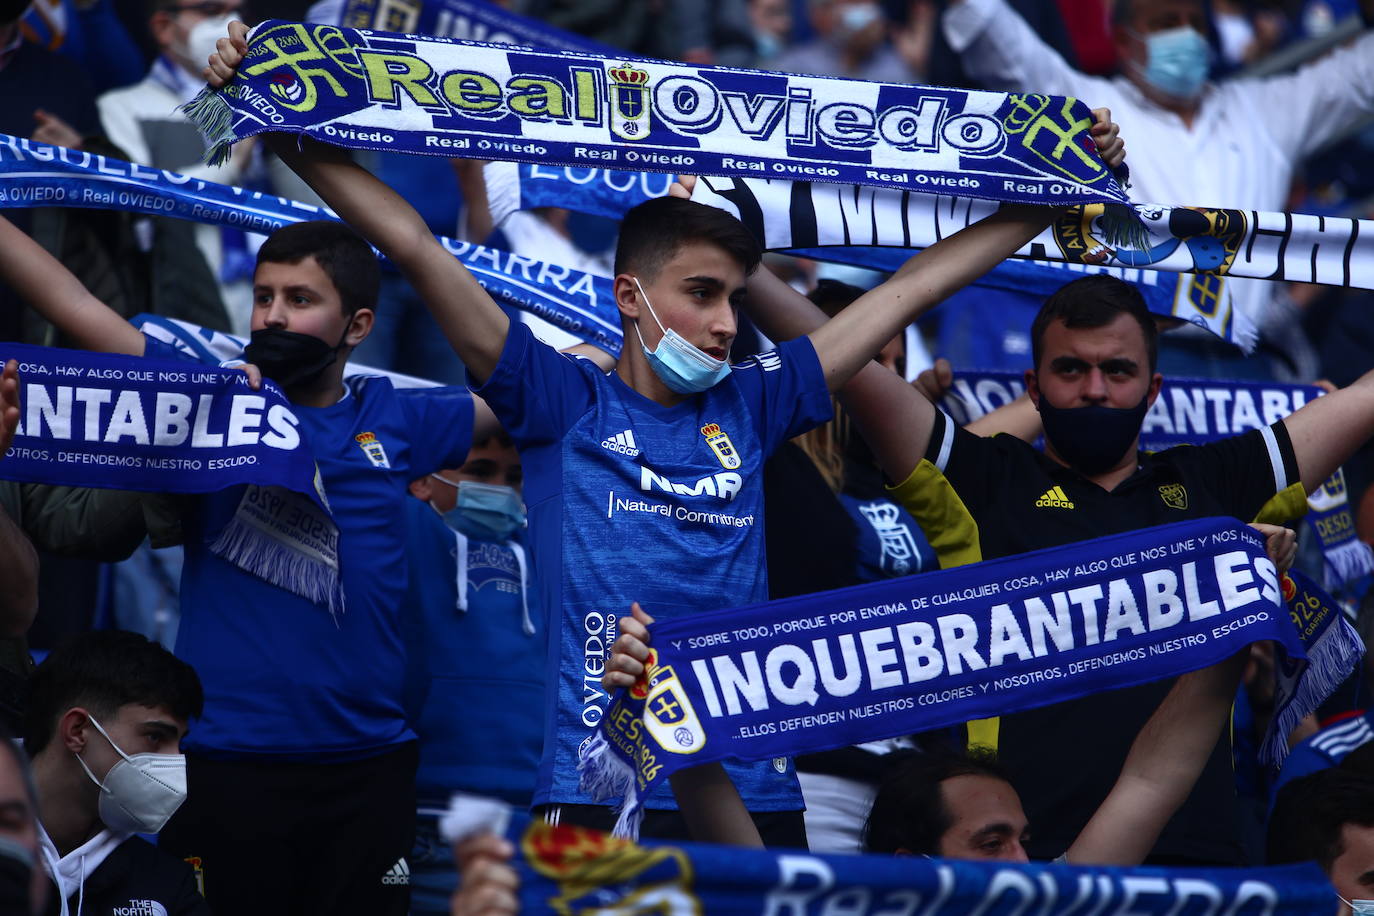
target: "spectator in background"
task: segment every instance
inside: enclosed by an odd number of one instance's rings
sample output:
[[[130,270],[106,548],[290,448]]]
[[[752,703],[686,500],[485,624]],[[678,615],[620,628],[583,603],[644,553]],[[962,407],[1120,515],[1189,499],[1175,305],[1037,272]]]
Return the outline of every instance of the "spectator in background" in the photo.
[[[773,59],[771,70],[895,83],[917,82],[921,77],[888,40],[889,24],[877,0],[810,0],[808,11],[816,36],[813,40],[789,49]]]
[[[1364,906],[1354,912],[1365,913],[1374,901],[1374,775],[1340,768],[1322,770],[1292,782],[1279,791],[1269,825],[1267,861],[1272,865],[1315,860],[1327,875],[1341,901],[1352,909],[1342,908],[1342,913],[1349,913],[1362,902]]]
[[[35,916],[43,911],[48,896],[46,874],[38,864],[39,852],[38,829],[38,798],[27,759],[22,753],[16,740],[7,728],[0,727],[0,792],[0,849],[0,912],[17,916]]]
[[[98,123],[94,102],[95,90],[83,72],[74,72],[69,63],[53,52],[23,40],[19,22],[29,6],[28,0],[0,0],[0,133],[22,137],[33,136],[48,143],[42,134],[44,112],[55,114],[81,134],[96,131]],[[0,339],[17,340],[23,338],[26,323],[21,317],[25,310],[22,303],[8,287],[0,284]],[[11,221],[26,233],[31,231],[34,216],[44,210],[15,209],[10,211]]]
[[[413,914],[443,914],[456,885],[452,851],[440,833],[437,822],[454,790],[498,798],[523,809],[531,805],[544,737],[543,700],[547,626],[540,611],[523,540],[525,521],[520,458],[505,432],[498,432],[471,448],[462,466],[436,472],[411,482],[407,516],[409,588],[401,620],[408,656],[405,706],[419,740],[416,843],[409,857]],[[494,659],[510,659],[514,665],[492,665]]]
[[[1261,79],[1234,79],[1208,83],[1210,53],[1206,15],[1201,0],[1120,0],[1113,9],[1113,41],[1123,72],[1109,81],[1075,70],[1027,25],[1005,0],[954,0],[943,15],[943,32],[972,77],[990,88],[1086,97],[1110,108],[1132,143],[1132,194],[1137,200],[1194,206],[1282,210],[1296,164],[1374,111],[1374,35],[1367,32],[1352,45],[1289,75]],[[1291,324],[1289,310],[1274,298],[1282,288],[1259,281],[1183,275],[1181,293],[1209,312],[1216,297],[1228,289],[1237,308],[1261,323],[1284,329],[1269,335],[1278,346],[1301,335]],[[1181,366],[1165,347],[1160,368],[1180,374],[1215,374],[1212,341],[1199,339],[1188,348],[1199,352],[1193,362]],[[1254,374],[1255,366],[1231,359],[1226,374]],[[1167,214],[1170,224],[1196,217],[1180,207]],[[1374,0],[1362,0],[1367,22],[1374,13]]]
[[[56,52],[79,66],[101,92],[139,81],[146,67],[144,56],[120,20],[112,0],[35,0],[21,21],[21,30],[26,40]]]
[[[239,143],[226,163],[214,167],[203,163],[206,146],[200,131],[176,108],[192,99],[205,84],[201,73],[216,42],[236,15],[242,0],[151,0],[148,26],[160,52],[145,76],[139,83],[101,95],[97,101],[103,133],[130,161],[220,183],[242,185],[252,158],[253,141]],[[194,226],[195,242],[214,276],[219,279],[218,300],[230,309],[231,329],[245,334],[252,262],[244,232],[208,225]]]
[[[200,716],[204,695],[194,669],[140,635],[116,631],[91,631],[76,637],[49,655],[33,676],[24,732],[25,748],[32,760],[40,808],[39,842],[47,875],[57,889],[52,912],[104,912],[162,912],[172,916],[209,916],[191,867],[134,834],[156,834],[186,797],[186,770],[179,746],[192,718]]]
[[[793,18],[790,0],[748,0],[747,8],[750,30],[754,44],[754,58],[752,66],[764,69],[775,69],[774,62],[787,48],[791,41],[793,30]]]

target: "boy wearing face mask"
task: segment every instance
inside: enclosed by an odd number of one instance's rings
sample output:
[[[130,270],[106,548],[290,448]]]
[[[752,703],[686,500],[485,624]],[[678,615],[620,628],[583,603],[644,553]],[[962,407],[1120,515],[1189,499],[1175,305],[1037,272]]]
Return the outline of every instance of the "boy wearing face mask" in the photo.
[[[385,377],[343,377],[348,356],[370,331],[381,271],[370,248],[349,228],[333,221],[295,224],[275,232],[259,250],[248,358],[281,387],[310,446],[339,531],[338,557],[344,607],[338,614],[290,590],[290,577],[269,578],[274,570],[235,564],[212,548],[246,496],[242,487],[179,500],[186,550],[176,655],[194,664],[205,685],[206,711],[187,747],[194,796],[161,836],[162,847],[202,861],[211,904],[230,913],[405,913],[409,889],[404,860],[413,840],[416,743],[402,704],[405,660],[400,617],[406,582],[405,506],[407,485],[416,475],[458,464],[474,436],[482,440],[496,427],[490,412],[462,388],[395,389]],[[45,316],[87,349],[177,359],[177,350],[141,335],[86,291],[47,254],[0,217],[0,276]],[[239,815],[248,805],[260,814],[250,820]]]
[[[455,790],[500,798],[523,809],[531,803],[544,736],[543,689],[547,625],[540,611],[525,543],[525,508],[521,497],[522,461],[504,431],[474,445],[461,467],[447,468],[411,482],[407,517],[410,582],[403,614],[403,632],[408,653],[406,707],[421,744],[416,781],[418,837],[409,858],[412,914],[447,914],[456,881],[451,850],[438,829],[438,820]],[[518,660],[514,666],[491,665],[496,658]]]
[[[746,297],[766,297],[786,284],[759,267],[759,243],[731,215],[675,196],[651,200],[629,210],[620,227],[612,287],[625,343],[613,369],[559,354],[511,321],[465,268],[437,241],[411,206],[337,149],[271,133],[265,142],[338,213],[389,258],[418,291],[468,370],[470,382],[509,432],[524,461],[539,598],[559,630],[551,635],[545,707],[548,723],[535,800],[550,819],[609,830],[615,815],[578,786],[577,756],[609,704],[599,683],[619,615],[636,599],[671,617],[765,600],[761,467],[778,445],[831,417],[830,394],[858,372],[916,315],[983,273],[1039,233],[1055,214],[1046,208],[1009,207],[920,253],[886,282],[818,330],[733,366],[727,358],[737,330],[736,310]],[[768,843],[805,846],[800,794],[790,760],[727,767]],[[231,80],[246,51],[246,26],[234,22],[205,75],[217,89]],[[666,786],[648,799],[645,836],[685,836],[686,827]],[[1125,150],[1104,112],[1093,132],[1108,164],[1119,164]]]
[[[156,912],[150,901],[170,916],[206,916],[210,913],[191,866],[134,835],[156,833],[186,798],[186,769],[180,746],[191,719],[201,715],[203,692],[194,669],[139,634],[116,631],[94,631],[79,635],[49,655],[33,675],[24,731],[24,746],[31,758],[40,809],[39,840],[42,864],[56,891],[49,895],[49,914]]]

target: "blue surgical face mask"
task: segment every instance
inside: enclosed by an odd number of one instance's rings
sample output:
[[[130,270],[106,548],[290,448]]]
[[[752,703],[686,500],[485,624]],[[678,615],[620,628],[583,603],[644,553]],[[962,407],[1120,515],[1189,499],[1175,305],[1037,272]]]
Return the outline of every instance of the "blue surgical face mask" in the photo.
[[[1147,59],[1143,69],[1137,64],[1132,64],[1145,80],[1157,90],[1179,99],[1193,99],[1200,93],[1209,71],[1211,50],[1205,38],[1190,26],[1182,26],[1177,28],[1151,33],[1143,37],[1146,47]]]
[[[1348,901],[1344,898],[1337,895],[1340,900],[1351,908],[1352,913],[1356,916],[1374,916],[1374,900],[1355,898]]]
[[[635,328],[644,354],[650,366],[667,387],[677,393],[687,395],[705,391],[722,381],[730,372],[730,364],[725,360],[715,359],[689,342],[674,330],[665,328],[657,317],[637,277],[634,281],[651,315],[664,334],[654,351],[650,351],[645,344],[637,322]]]
[[[507,540],[527,524],[525,508],[520,494],[510,486],[487,484],[471,481],[452,482],[436,473],[429,476],[457,489],[457,500],[454,508],[442,514],[443,520],[450,527],[470,537],[481,540],[501,542]]]

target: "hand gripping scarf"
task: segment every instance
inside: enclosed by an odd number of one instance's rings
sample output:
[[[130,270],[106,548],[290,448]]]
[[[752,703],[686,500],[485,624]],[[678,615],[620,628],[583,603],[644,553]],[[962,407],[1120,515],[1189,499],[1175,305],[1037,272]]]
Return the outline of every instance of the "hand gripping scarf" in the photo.
[[[241,568],[336,613],[344,611],[339,577],[338,534],[318,472],[291,405],[272,382],[264,381],[261,391],[251,391],[243,373],[188,363],[0,342],[0,363],[12,358],[20,361],[21,415],[13,445],[0,462],[0,478],[28,482],[155,492],[206,493],[243,485],[244,493],[233,517],[208,549]]]

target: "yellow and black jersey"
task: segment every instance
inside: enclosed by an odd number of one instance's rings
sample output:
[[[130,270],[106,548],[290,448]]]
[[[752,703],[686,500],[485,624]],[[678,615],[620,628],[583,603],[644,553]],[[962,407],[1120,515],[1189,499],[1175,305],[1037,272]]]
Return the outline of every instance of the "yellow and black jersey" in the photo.
[[[927,455],[893,494],[920,522],[945,568],[1183,520],[1219,515],[1278,522],[1304,513],[1305,500],[1289,436],[1282,422],[1217,442],[1140,454],[1137,472],[1109,492],[1013,436],[981,438],[958,427],[947,415],[938,412]],[[1012,774],[1032,827],[1031,857],[1050,859],[1067,849],[1111,789],[1136,735],[1170,688],[1169,680],[1090,696],[1077,701],[969,724],[970,743],[993,745]],[[1191,796],[1161,836],[1155,856],[1204,862],[1240,864],[1229,737],[1221,740]]]

